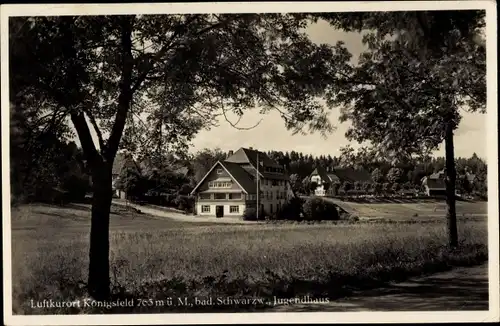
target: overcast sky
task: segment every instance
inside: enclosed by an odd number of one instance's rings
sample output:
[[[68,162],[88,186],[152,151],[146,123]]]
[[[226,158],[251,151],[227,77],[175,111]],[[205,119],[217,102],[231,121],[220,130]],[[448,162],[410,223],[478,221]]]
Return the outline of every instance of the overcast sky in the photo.
[[[360,146],[356,143],[350,143],[344,136],[349,125],[348,121],[341,124],[338,120],[340,112],[336,111],[331,111],[330,118],[336,130],[325,139],[319,134],[305,135],[294,135],[284,127],[284,123],[278,114],[274,112],[262,116],[255,111],[247,111],[237,126],[246,127],[252,126],[262,119],[259,125],[253,129],[247,130],[239,130],[234,128],[222,118],[218,127],[208,131],[202,130],[192,142],[191,152],[195,152],[204,148],[214,148],[218,147],[224,150],[236,150],[241,147],[252,147],[265,151],[269,150],[296,151],[314,155],[338,155],[341,147],[350,144],[355,148]],[[460,157],[470,157],[474,152],[481,157],[486,158],[486,115],[463,112],[463,117],[458,129],[455,133],[455,156]],[[362,37],[357,33],[347,33],[333,29],[325,21],[311,26],[308,31],[313,42],[334,44],[341,39],[356,59],[363,50]],[[435,154],[439,156],[444,156],[444,145]]]

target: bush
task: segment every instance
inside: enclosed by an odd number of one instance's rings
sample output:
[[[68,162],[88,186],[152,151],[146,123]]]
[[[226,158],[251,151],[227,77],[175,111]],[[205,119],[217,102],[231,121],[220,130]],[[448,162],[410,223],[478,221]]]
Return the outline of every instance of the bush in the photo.
[[[306,220],[339,220],[339,215],[335,205],[322,199],[318,198],[311,198],[306,201],[303,206],[304,216]]]
[[[177,198],[175,195],[171,194],[167,194],[166,196],[165,194],[165,202],[166,206],[176,206],[177,204],[175,202]]]
[[[182,210],[188,213],[192,213],[194,210],[195,203],[195,199],[193,196],[179,195],[175,198],[174,203],[179,210]]]
[[[244,212],[242,218],[243,216],[243,220],[248,221],[255,221],[257,218],[256,209],[252,207],[247,207]]]
[[[302,207],[304,202],[305,201],[298,197],[293,197],[283,204],[280,210],[277,214],[277,219],[286,220],[301,220],[300,214],[302,211]]]

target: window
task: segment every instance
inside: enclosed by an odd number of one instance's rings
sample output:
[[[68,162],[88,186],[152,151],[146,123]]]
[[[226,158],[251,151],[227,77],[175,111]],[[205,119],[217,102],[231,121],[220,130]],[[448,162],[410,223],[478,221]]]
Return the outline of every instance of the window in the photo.
[[[254,194],[248,194],[247,197],[248,200],[256,200],[256,195]]]
[[[202,213],[209,213],[210,211],[210,206],[208,205],[202,205],[201,209]]]
[[[211,194],[207,193],[200,193],[199,195],[199,199],[211,199]]]
[[[232,187],[232,183],[230,182],[223,182],[211,181],[213,182],[209,182],[209,188],[230,188]]]
[[[229,195],[229,199],[241,199],[241,193],[232,193],[230,194]]]
[[[217,194],[213,194],[215,195],[215,199],[219,199],[218,200],[222,199],[226,199],[226,194],[224,193],[215,193]]]
[[[230,206],[230,213],[239,213],[239,206]]]
[[[223,172],[224,171],[220,168],[217,169],[217,174],[222,174]]]

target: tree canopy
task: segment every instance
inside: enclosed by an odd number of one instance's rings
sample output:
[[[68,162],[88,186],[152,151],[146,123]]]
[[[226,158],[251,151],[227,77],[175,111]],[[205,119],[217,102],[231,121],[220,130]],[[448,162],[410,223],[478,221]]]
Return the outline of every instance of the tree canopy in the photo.
[[[280,111],[287,128],[299,133],[307,126],[312,130],[326,131],[331,127],[323,108],[315,99],[324,87],[325,59],[332,54],[328,46],[318,46],[311,42],[301,28],[307,26],[307,20],[279,14],[254,15],[250,14],[207,14],[203,15],[156,15],[11,18],[11,51],[10,62],[12,71],[11,100],[22,104],[36,96],[56,116],[70,116],[84,148],[88,155],[95,152],[89,130],[94,129],[101,153],[113,156],[119,146],[128,146],[137,151],[155,148],[184,151],[187,142],[202,128],[210,128],[218,116],[241,115],[249,108],[259,108],[263,113],[275,109]],[[120,106],[120,100],[130,105]],[[124,129],[124,141],[119,144]]]
[[[341,121],[350,121],[352,125],[345,136],[359,142],[369,142],[381,151],[404,158],[414,154],[425,155],[435,150],[445,138],[445,123],[452,122],[454,130],[459,124],[461,110],[485,112],[486,94],[486,60],[484,44],[481,40],[481,30],[485,27],[484,11],[413,11],[409,12],[337,13],[319,15],[336,27],[348,31],[364,31],[363,43],[369,48],[361,54],[357,64],[348,63],[349,56],[342,62],[337,62],[331,74],[331,87],[327,95],[329,105],[342,107]],[[337,51],[345,54],[346,49],[339,43]]]

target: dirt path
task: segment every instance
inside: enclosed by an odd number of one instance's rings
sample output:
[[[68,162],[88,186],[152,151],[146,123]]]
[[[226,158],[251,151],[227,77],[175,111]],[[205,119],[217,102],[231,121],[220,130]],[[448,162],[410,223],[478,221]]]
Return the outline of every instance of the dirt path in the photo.
[[[488,267],[487,263],[479,266],[456,268],[450,271],[413,279],[400,283],[391,284],[384,288],[360,292],[351,297],[326,303],[308,303],[276,306],[273,310],[277,312],[336,311],[439,311],[488,310]]]
[[[160,207],[156,207],[152,205],[138,205],[129,203],[127,204],[123,201],[117,200],[113,200],[113,204],[124,206],[128,205],[129,206],[139,210],[144,213],[157,217],[164,218],[168,218],[179,221],[188,222],[207,222],[211,223],[232,224],[256,224],[262,222],[248,221],[244,221],[240,218],[234,218],[230,217],[222,218],[209,217],[188,215],[181,213],[173,211],[169,211]]]

